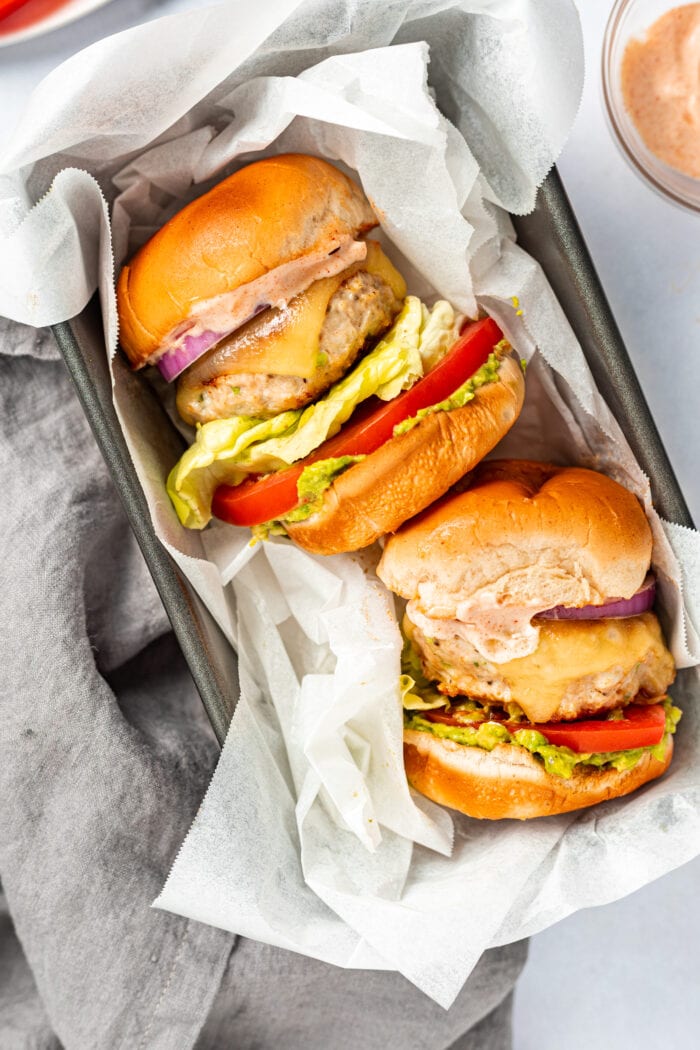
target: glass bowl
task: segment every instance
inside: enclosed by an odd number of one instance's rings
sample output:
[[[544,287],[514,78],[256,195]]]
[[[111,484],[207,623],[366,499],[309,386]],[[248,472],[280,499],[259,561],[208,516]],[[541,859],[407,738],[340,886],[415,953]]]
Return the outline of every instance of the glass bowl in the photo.
[[[624,52],[630,38],[643,36],[646,30],[663,14],[683,3],[670,3],[666,0],[616,0],[610,14],[605,33],[602,57],[602,84],[607,117],[615,139],[631,166],[647,183],[664,196],[679,205],[700,213],[700,180],[671,167],[649,150],[639,134],[624,104],[621,85],[621,69]]]

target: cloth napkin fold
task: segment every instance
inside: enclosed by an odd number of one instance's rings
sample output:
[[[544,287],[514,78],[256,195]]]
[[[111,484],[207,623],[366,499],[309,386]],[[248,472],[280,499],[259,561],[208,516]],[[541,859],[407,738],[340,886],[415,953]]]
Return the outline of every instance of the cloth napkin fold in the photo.
[[[37,333],[0,321],[0,399],[3,520],[0,536],[2,657],[0,663],[0,876],[7,903],[50,1028],[65,1047],[185,1048],[192,1045],[207,1015],[235,939],[228,933],[150,909],[203,793],[217,758],[217,747],[159,599],[62,364],[56,360],[50,333]],[[7,1008],[0,1011],[0,1047],[34,1046],[26,1026],[38,1013],[31,1009],[17,1032],[8,984],[0,979]],[[20,1007],[31,993],[25,975]]]
[[[443,1011],[396,973],[343,970],[151,908],[205,791],[217,758],[216,743],[156,592],[49,332],[30,329],[0,319],[0,461],[3,500],[0,554],[0,1047],[4,1050],[170,1050],[283,1047],[287,1050],[369,1050],[373,1048],[507,1050],[510,1045],[510,991],[525,960],[525,942],[487,953],[450,1011]]]

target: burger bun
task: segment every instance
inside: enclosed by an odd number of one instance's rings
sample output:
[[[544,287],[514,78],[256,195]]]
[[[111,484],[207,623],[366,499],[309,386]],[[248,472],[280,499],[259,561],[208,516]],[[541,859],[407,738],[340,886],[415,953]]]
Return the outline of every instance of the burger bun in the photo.
[[[454,618],[461,603],[472,601],[482,590],[488,593],[488,601],[499,606],[545,610],[560,605],[575,607],[603,603],[612,597],[629,599],[643,583],[651,561],[652,535],[643,507],[635,495],[610,477],[593,470],[525,460],[491,460],[480,465],[469,480],[469,487],[436,503],[388,541],[378,572],[385,585],[404,598],[418,601],[427,613],[431,595],[439,595],[440,617]]]
[[[478,388],[473,399],[461,408],[428,414],[409,430],[388,440],[378,449],[340,475],[325,493],[321,509],[302,522],[285,524],[289,535],[302,548],[325,555],[358,550],[371,544],[383,535],[395,532],[404,521],[417,514],[441,496],[489,453],[517,419],[524,399],[524,381],[520,364],[509,354],[501,363],[497,380]]]
[[[491,751],[475,746],[469,746],[422,731],[406,730],[404,734],[404,758],[407,777],[412,787],[435,802],[479,819],[529,818],[555,815],[585,808],[610,799],[631,793],[644,784],[662,775],[669,766],[673,752],[673,736],[668,736],[664,757],[659,761],[649,750],[632,769],[621,771],[578,765],[569,779],[546,772],[541,761],[523,747],[506,743],[498,745]]]
[[[117,288],[121,345],[135,368],[143,366],[173,331],[190,316],[192,307],[250,284],[280,266],[315,252],[325,252],[344,239],[355,238],[377,225],[377,219],[360,187],[334,166],[319,158],[297,154],[287,154],[260,160],[237,171],[176,213],[121,270]]]

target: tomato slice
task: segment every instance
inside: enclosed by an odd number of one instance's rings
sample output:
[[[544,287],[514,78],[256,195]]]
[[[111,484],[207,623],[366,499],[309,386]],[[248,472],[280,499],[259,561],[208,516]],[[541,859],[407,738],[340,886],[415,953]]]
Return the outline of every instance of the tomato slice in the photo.
[[[505,721],[501,723],[512,732],[521,729],[533,729],[543,734],[552,745],[567,747],[577,753],[610,752],[652,746],[662,741],[665,727],[665,710],[661,703],[650,705],[630,705],[625,708],[625,718],[615,721],[595,719],[537,724],[531,723],[518,723]],[[464,721],[442,711],[425,711],[424,717],[431,721],[449,725],[477,727],[480,723]]]
[[[2,19],[26,4],[29,0],[0,0],[0,19]]]
[[[0,36],[5,36],[17,31],[28,27],[47,18],[59,8],[67,4],[70,0],[0,0]]]
[[[485,363],[494,347],[503,337],[496,323],[490,317],[465,327],[453,346],[435,367],[412,387],[387,403],[373,397],[357,408],[351,419],[336,435],[325,442],[306,458],[286,469],[264,477],[247,479],[237,486],[220,485],[214,494],[212,509],[214,516],[235,525],[252,526],[282,517],[298,505],[297,482],[304,468],[315,461],[351,455],[368,455],[392,437],[395,426],[424,408],[446,399]]]
[[[631,705],[625,708],[625,717],[616,721],[592,719],[569,723],[564,722],[550,723],[535,727],[546,736],[551,744],[568,747],[575,752],[604,752],[652,746],[662,741],[665,725],[665,712],[662,704],[647,705]]]

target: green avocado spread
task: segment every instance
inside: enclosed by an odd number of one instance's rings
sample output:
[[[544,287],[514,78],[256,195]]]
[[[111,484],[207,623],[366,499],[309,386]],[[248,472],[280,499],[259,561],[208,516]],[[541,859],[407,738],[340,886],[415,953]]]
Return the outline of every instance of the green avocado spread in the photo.
[[[503,339],[497,345],[484,364],[447,399],[419,410],[416,415],[405,420],[395,426],[393,431],[394,437],[409,431],[427,416],[442,411],[449,411],[463,407],[474,398],[477,390],[487,384],[494,381],[498,378],[498,373],[504,354],[510,350],[510,345]]]
[[[252,528],[254,542],[265,539],[272,535],[288,535],[284,524],[303,521],[320,509],[324,492],[332,485],[336,478],[348,468],[364,459],[363,455],[345,456],[320,460],[304,468],[297,482],[298,505],[286,514],[283,519],[269,521]]]
[[[614,752],[577,753],[566,747],[549,744],[545,736],[535,730],[525,728],[511,731],[503,725],[493,722],[485,722],[477,726],[454,726],[431,722],[414,711],[405,711],[405,728],[422,731],[469,746],[478,746],[490,751],[499,744],[517,744],[541,759],[547,772],[568,779],[578,764],[612,768],[621,771],[633,768],[649,750],[660,761],[667,748],[669,736],[673,734],[682,713],[667,697],[664,702],[666,721],[664,738],[655,746]]]
[[[648,750],[661,761],[665,753],[669,739],[681,717],[681,712],[668,697],[664,700],[666,719],[664,736],[657,745],[614,752],[578,753],[566,747],[550,744],[542,733],[527,726],[527,717],[517,703],[488,704],[465,696],[450,700],[438,691],[436,684],[425,678],[419,656],[406,638],[402,654],[402,674],[400,680],[405,728],[423,732],[464,745],[480,747],[490,751],[500,744],[509,744],[523,747],[540,760],[548,773],[569,779],[577,765],[614,768],[619,771],[633,768]],[[439,708],[454,709],[477,725],[456,726],[430,721],[423,712]],[[621,708],[608,713],[607,719],[612,721],[624,717]],[[512,729],[512,723],[524,722],[523,729]],[[511,725],[511,730],[501,723],[506,719]]]
[[[439,691],[436,684],[425,677],[419,656],[406,637],[401,659],[402,673],[400,681],[405,728],[424,732],[468,746],[477,746],[490,751],[500,744],[509,744],[523,747],[540,760],[548,773],[569,779],[577,765],[613,768],[619,771],[632,769],[649,750],[658,760],[662,759],[682,713],[667,696],[663,702],[666,716],[664,737],[654,746],[611,752],[577,753],[567,747],[550,744],[543,734],[527,726],[527,716],[516,702],[492,704],[463,696],[451,700]],[[440,708],[457,711],[472,723],[476,724],[459,726],[430,721],[423,712]],[[624,717],[623,709],[615,709],[607,714],[607,720],[614,721]],[[523,723],[523,729],[512,729],[513,723]],[[502,724],[505,719],[511,724],[511,730]]]
[[[320,460],[304,468],[297,482],[297,492],[300,502],[298,506],[285,515],[284,521],[291,522],[303,521],[320,508],[323,494],[333,483],[338,476],[351,466],[366,458],[362,455],[353,456],[347,455],[340,457]]]

